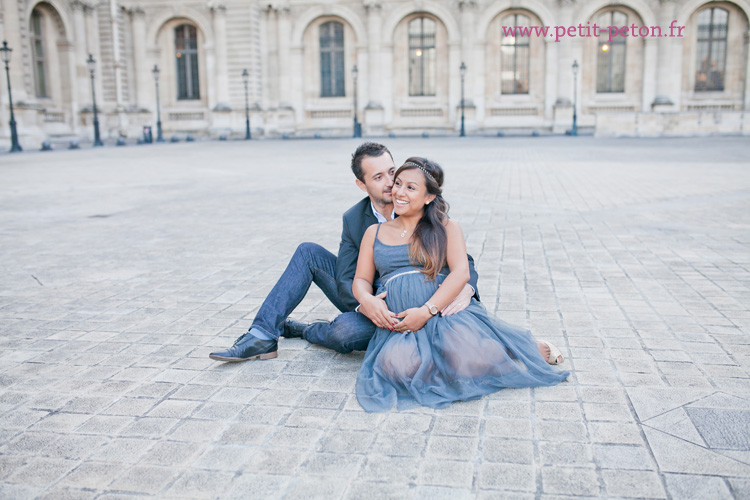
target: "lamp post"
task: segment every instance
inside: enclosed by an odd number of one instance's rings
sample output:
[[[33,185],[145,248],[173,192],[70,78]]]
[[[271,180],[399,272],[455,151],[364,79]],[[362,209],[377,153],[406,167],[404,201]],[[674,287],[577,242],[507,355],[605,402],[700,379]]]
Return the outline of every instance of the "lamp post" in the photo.
[[[358,70],[356,64],[352,67],[352,72],[354,87],[353,93],[354,101],[354,107],[353,130],[353,138],[361,138],[361,125],[358,121],[357,108],[357,92]]]
[[[156,142],[164,142],[162,130],[162,124],[160,116],[160,110],[159,87],[159,79],[160,71],[156,63],[152,71],[154,77],[155,85],[156,104],[157,110],[157,137]]]
[[[465,137],[465,107],[464,90],[465,76],[467,68],[463,61],[460,66],[461,88],[461,120],[460,137]]]
[[[96,61],[93,59],[93,55],[90,53],[87,62],[86,60],[90,73],[92,94],[93,108],[94,137],[94,147],[103,146],[100,136],[98,117],[95,96],[95,88],[94,79],[95,65]]]
[[[5,64],[7,83],[9,102],[10,117],[11,147],[10,152],[21,152],[22,149],[19,143],[18,138],[15,118],[14,117],[13,105],[11,91],[11,84],[9,74],[9,63],[12,49],[7,46],[7,41],[3,41],[2,48],[0,48],[2,52],[2,59]]]
[[[251,133],[249,113],[248,87],[249,74],[247,69],[243,69],[242,76],[244,84],[245,96],[246,125],[246,131],[245,140],[251,140]]]
[[[571,133],[572,136],[577,136],[577,75],[579,67],[577,60],[574,60],[572,67],[574,82],[574,91],[573,114],[573,121]]]

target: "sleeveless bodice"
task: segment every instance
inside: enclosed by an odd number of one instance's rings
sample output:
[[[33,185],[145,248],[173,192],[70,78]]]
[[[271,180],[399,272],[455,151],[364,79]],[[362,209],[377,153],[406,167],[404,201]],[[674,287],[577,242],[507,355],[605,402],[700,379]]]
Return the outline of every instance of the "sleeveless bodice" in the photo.
[[[380,241],[376,236],[374,247],[374,263],[379,276],[383,277],[397,270],[408,267],[413,267],[409,259],[409,244],[397,245],[388,245]]]

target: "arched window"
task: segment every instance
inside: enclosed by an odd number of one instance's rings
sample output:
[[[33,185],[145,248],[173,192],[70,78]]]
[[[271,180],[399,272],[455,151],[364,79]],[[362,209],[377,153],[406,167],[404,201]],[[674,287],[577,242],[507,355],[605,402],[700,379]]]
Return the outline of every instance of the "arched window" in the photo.
[[[724,81],[726,62],[727,36],[728,26],[728,12],[720,8],[709,8],[702,11],[698,14],[696,77],[695,82],[695,91],[724,91]]]
[[[409,22],[408,28],[409,46],[409,96],[436,96],[437,79],[436,74],[436,21],[426,17],[418,17]]]
[[[501,94],[529,94],[530,36],[516,36],[515,29],[512,35],[508,35],[502,30],[501,35]],[[529,27],[531,18],[521,14],[512,14],[503,19],[502,27]]]
[[[48,97],[45,65],[46,67],[45,57],[43,31],[43,24],[42,13],[36,8],[32,11],[30,27],[33,65],[36,97]]]
[[[319,34],[320,46],[321,88],[321,97],[338,97],[345,96],[344,39],[344,28],[342,23],[334,21],[330,21],[321,25]]]
[[[597,79],[596,92],[603,93],[625,92],[626,47],[626,38],[619,33],[610,40],[608,29],[601,32],[598,45],[597,60]],[[628,18],[626,14],[620,11],[608,11],[599,16],[597,23],[600,26],[627,26]]]
[[[177,69],[178,100],[191,100],[200,99],[199,82],[198,56],[197,43],[197,29],[193,26],[185,24],[178,26],[175,30],[175,53]]]

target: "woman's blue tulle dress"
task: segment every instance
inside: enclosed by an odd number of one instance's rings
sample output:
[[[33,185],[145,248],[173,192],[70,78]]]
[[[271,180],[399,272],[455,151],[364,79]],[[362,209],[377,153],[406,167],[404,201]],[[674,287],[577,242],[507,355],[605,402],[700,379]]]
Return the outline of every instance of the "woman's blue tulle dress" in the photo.
[[[357,378],[356,393],[359,403],[368,412],[386,412],[395,405],[400,411],[418,405],[441,408],[455,401],[472,400],[507,387],[530,387],[554,385],[567,378],[569,373],[552,367],[542,357],[530,332],[491,317],[480,302],[474,299],[464,311],[445,317],[438,315],[430,319],[420,331],[404,334],[378,328],[369,344]],[[446,267],[436,281],[426,281],[425,275],[409,262],[408,244],[393,246],[380,242],[376,236],[374,246],[374,262],[380,276],[380,285],[376,293],[387,291],[386,302],[390,311],[399,313],[409,308],[422,306],[433,294],[449,272]]]

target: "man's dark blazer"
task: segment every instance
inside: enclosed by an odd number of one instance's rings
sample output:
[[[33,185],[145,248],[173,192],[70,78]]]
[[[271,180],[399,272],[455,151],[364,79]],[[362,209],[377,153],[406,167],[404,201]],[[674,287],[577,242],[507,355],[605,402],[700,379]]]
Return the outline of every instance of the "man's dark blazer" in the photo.
[[[335,268],[335,277],[340,298],[346,306],[349,311],[353,311],[359,304],[353,295],[352,288],[353,279],[355,274],[359,251],[362,238],[368,227],[378,222],[372,210],[370,198],[366,197],[348,210],[343,216],[343,228],[340,245]],[[469,255],[470,278],[469,283],[475,290],[475,298],[479,300],[477,284],[478,275],[475,270],[473,258]]]

